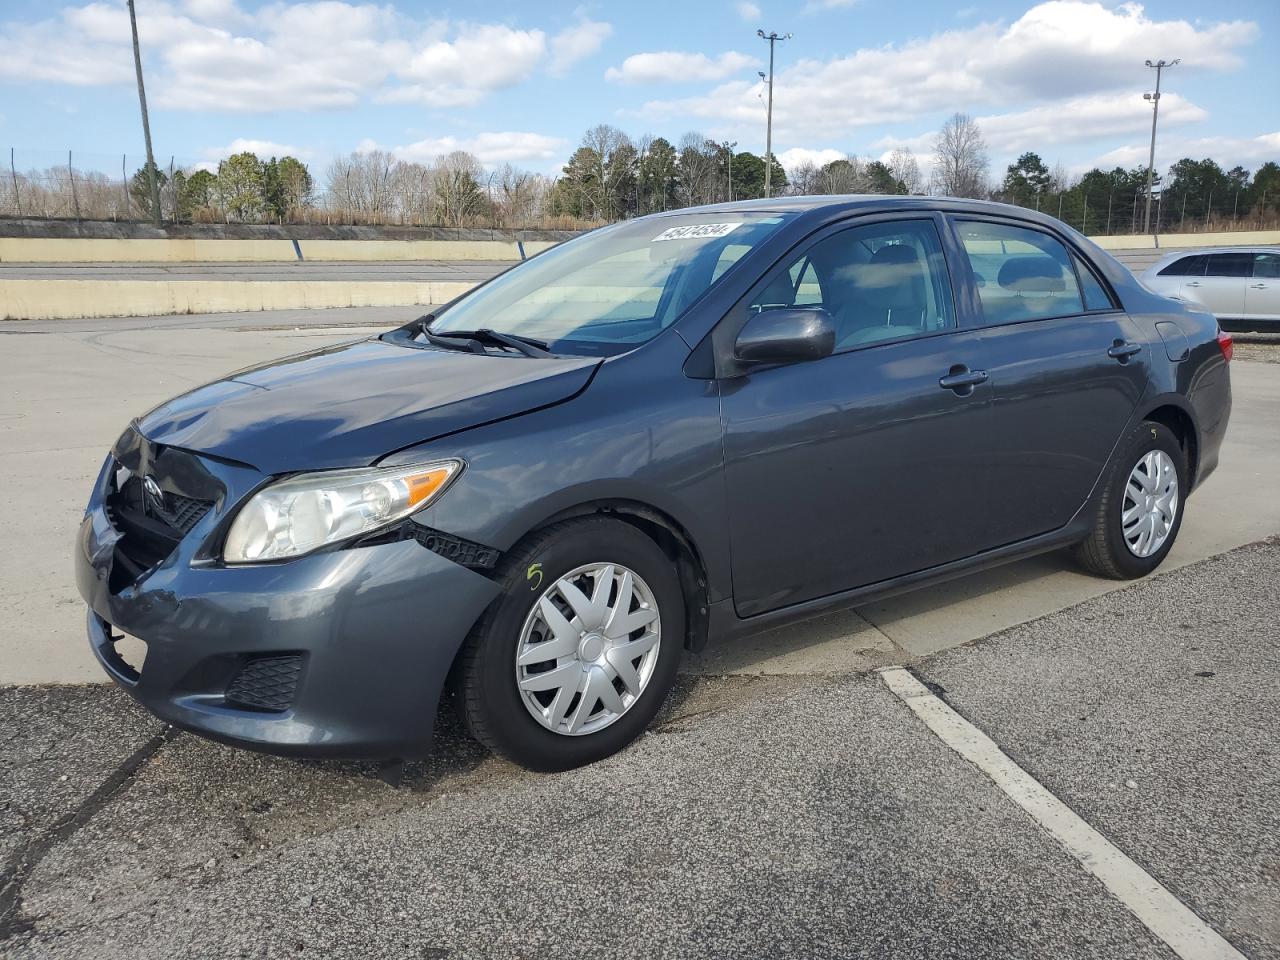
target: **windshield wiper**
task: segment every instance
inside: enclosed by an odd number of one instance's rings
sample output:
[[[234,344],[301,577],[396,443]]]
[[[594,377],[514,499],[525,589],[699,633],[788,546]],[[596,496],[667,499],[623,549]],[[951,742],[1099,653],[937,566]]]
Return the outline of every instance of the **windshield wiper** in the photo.
[[[485,345],[504,347],[518,352],[530,358],[550,358],[554,356],[549,350],[546,342],[532,338],[502,333],[488,328],[483,328],[471,331],[456,331],[432,332],[425,323],[421,327],[424,338],[433,345],[454,349],[461,349],[479,353],[485,353]]]

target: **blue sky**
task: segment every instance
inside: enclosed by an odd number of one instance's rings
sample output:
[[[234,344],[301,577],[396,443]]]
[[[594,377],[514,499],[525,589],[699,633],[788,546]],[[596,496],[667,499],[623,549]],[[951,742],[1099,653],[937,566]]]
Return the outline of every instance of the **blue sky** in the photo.
[[[1145,58],[1183,58],[1165,78],[1158,166],[1188,154],[1251,167],[1280,156],[1280,2],[1273,0],[1126,3],[904,0],[712,0],[634,3],[478,2],[450,5],[401,0],[380,3],[235,0],[137,0],[156,153],[184,164],[211,162],[246,144],[264,153],[295,152],[320,169],[333,155],[378,146],[421,161],[456,148],[471,149],[490,167],[505,162],[554,174],[589,126],[602,122],[675,140],[690,129],[761,153],[765,114],[757,75],[768,55],[756,27],[795,34],[778,51],[774,149],[786,163],[851,154],[875,157],[906,146],[926,163],[934,130],[957,109],[979,118],[996,172],[1027,148],[1070,169],[1145,163],[1150,111],[1140,96],[1154,81]],[[0,145],[16,147],[20,166],[51,165],[73,148],[83,164],[111,169],[113,155],[142,153],[124,0],[5,0],[0,6]]]

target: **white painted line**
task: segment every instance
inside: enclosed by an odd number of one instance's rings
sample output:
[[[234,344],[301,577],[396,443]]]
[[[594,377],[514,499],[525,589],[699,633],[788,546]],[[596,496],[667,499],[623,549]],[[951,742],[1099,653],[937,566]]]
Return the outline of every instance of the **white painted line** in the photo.
[[[1042,826],[1156,936],[1184,960],[1245,960],[1244,956],[1169,891],[1002,752],[992,740],[949,707],[903,667],[888,667],[879,671],[887,686],[949,747],[979,768],[989,779]]]

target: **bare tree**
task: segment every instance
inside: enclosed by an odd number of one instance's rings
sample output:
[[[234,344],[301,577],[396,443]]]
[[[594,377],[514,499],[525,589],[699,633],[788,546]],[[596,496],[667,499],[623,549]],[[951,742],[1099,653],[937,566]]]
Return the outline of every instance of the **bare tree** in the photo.
[[[486,200],[481,184],[485,176],[483,167],[475,156],[465,151],[454,151],[438,159],[434,166],[434,194],[437,212],[443,223],[452,226],[461,226],[483,214]]]
[[[977,123],[967,114],[956,113],[944,124],[935,141],[935,159],[933,175],[934,192],[949,196],[979,198],[987,196],[989,192],[988,179],[989,162],[986,147]]]
[[[819,173],[817,167],[810,161],[804,161],[797,164],[789,171],[789,191],[796,195],[813,195],[818,193],[817,185]]]
[[[908,194],[916,194],[922,192],[923,185],[922,178],[918,163],[913,153],[905,148],[897,148],[892,153],[887,165],[893,177],[905,186]]]

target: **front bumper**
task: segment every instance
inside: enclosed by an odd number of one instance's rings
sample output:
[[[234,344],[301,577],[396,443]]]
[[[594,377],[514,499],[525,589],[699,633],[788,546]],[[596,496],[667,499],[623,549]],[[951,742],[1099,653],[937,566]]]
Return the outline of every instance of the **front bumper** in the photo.
[[[232,508],[264,479],[251,470],[183,453],[216,479],[226,491],[169,555],[126,586],[116,567],[121,536],[106,507],[115,457],[104,467],[78,535],[75,557],[78,589],[88,605],[89,643],[108,674],[153,713],[170,723],[217,740],[272,753],[349,758],[421,758],[429,752],[434,719],[446,675],[468,631],[498,592],[493,581],[410,540],[330,551],[275,564],[223,566],[201,551]],[[133,672],[115,652],[112,626],[147,643],[143,669]],[[245,676],[266,683],[270,695],[245,695]],[[172,472],[161,480],[172,485]]]

